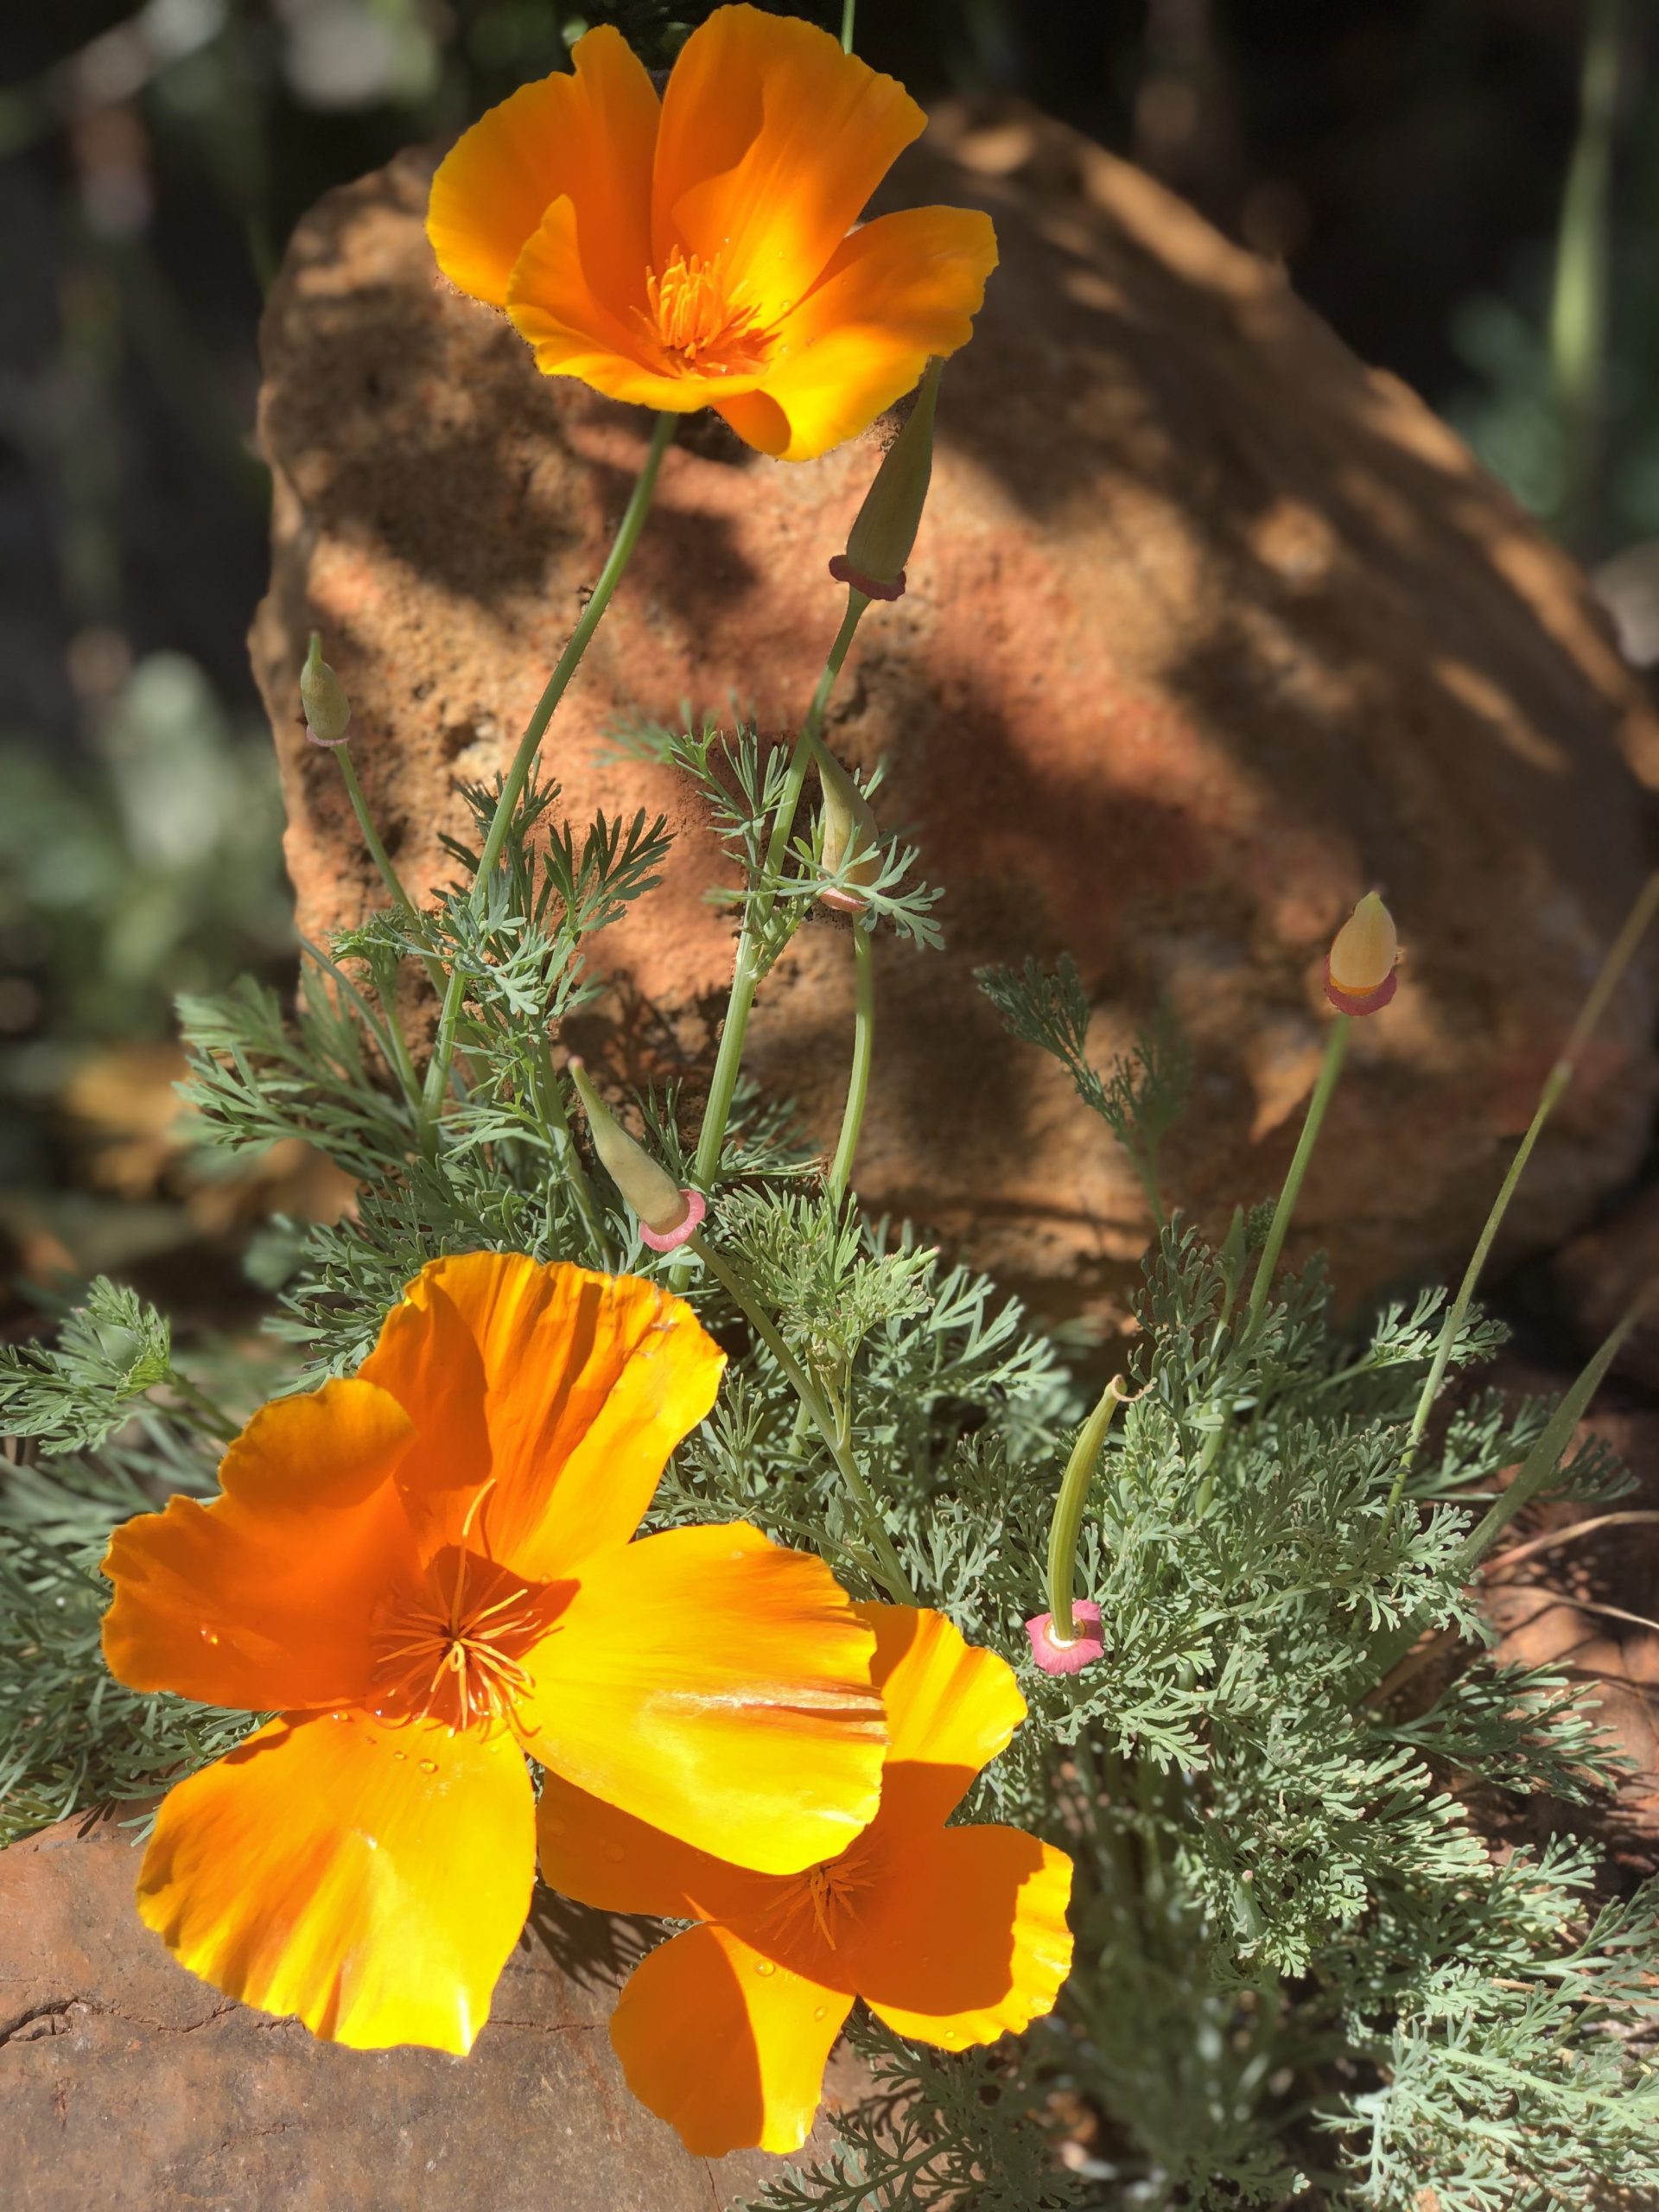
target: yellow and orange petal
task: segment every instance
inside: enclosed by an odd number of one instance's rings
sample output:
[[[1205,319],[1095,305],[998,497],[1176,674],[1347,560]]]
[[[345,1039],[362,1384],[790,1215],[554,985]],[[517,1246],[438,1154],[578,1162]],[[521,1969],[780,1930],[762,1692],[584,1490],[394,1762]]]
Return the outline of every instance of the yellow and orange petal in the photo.
[[[139,1911],[184,1966],[228,1995],[270,2012],[296,2015],[316,2036],[366,2050],[414,2043],[464,2055],[487,2017],[494,1985],[524,1927],[534,1875],[533,1797],[528,1774],[512,1737],[417,1724],[388,1729],[367,1715],[284,1717],[259,1730],[233,1752],[177,1786],[162,1802],[138,1881]]]
[[[821,1560],[775,1545],[748,1524],[676,1529],[594,1556],[583,1566],[578,1589],[552,1635],[524,1660],[534,1689],[518,1705],[518,1724],[534,1756],[580,1787],[697,1847],[764,1872],[790,1872],[837,1853],[868,1822],[878,1805],[886,1733],[879,1700],[868,1683],[874,1638]]]
[[[696,1848],[581,1789],[551,1769],[544,1770],[537,1810],[537,1830],[541,1878],[551,1889],[601,1910],[689,1920],[764,1917],[781,1886],[796,1878],[759,1873]]]
[[[641,1278],[603,1274],[512,1254],[478,1253],[432,1262],[409,1286],[359,1375],[395,1396],[415,1423],[418,1440],[397,1476],[411,1521],[429,1553],[470,1531],[474,1544],[528,1581],[553,1581],[592,1552],[626,1542],[650,1503],[671,1452],[711,1408],[725,1358],[684,1303]]]
[[[806,2139],[819,2101],[829,2053],[851,2006],[851,1996],[826,1988],[753,1949],[728,1928],[705,1924],[671,1938],[636,1967],[618,2003],[610,2031],[629,2086],[644,2104],[675,2126],[690,2152],[708,2158],[750,2145],[777,2152],[792,2152]]]
[[[918,383],[931,357],[948,357],[967,343],[998,254],[991,219],[980,212],[938,206],[880,216],[840,245],[815,287],[778,328],[775,354],[755,392],[730,398],[714,390],[708,398],[739,435],[775,457],[796,461],[815,458],[857,434]]]
[[[578,262],[594,298],[618,314],[643,297],[644,272],[651,259],[651,181],[660,105],[648,73],[613,26],[588,32],[573,48],[574,73],[559,73],[524,86],[470,127],[441,164],[432,187],[427,227],[439,267],[460,289],[497,307],[505,307],[513,266],[553,202],[565,200],[580,207]]]
[[[386,1583],[412,1555],[412,1540],[393,1479],[413,1446],[413,1425],[397,1401],[369,1382],[349,1379],[262,1407],[227,1452],[219,1473],[224,1494],[207,1504],[175,1497],[162,1513],[138,1516],[113,1532],[102,1567],[116,1590],[102,1630],[105,1661],[118,1679],[139,1690],[168,1690],[223,1707],[256,1711],[351,1702],[365,1694],[373,1668],[372,1613]]]
[[[942,1829],[916,1840],[888,1860],[848,1944],[859,1994],[887,2024],[906,2036],[956,2049],[993,2040],[1005,2032],[1021,2031],[1052,2008],[1071,1964],[1072,1940],[1065,1918],[1073,1868],[1066,1854],[1017,1828],[988,1824]]]
[[[707,264],[720,256],[727,282],[766,326],[776,323],[807,296],[897,156],[925,127],[924,113],[899,84],[843,50],[831,34],[799,20],[739,5],[719,8],[686,40],[664,92],[652,183],[652,263],[660,272],[677,251]]]
[[[742,5],[719,8],[685,42],[661,104],[613,29],[591,32],[574,48],[576,73],[525,86],[474,125],[438,169],[428,225],[440,266],[463,289],[508,311],[544,373],[573,376],[613,397],[680,413],[715,405],[741,436],[774,456],[808,460],[857,433],[917,382],[929,357],[948,355],[966,342],[996,254],[991,223],[982,213],[936,207],[884,217],[849,236],[873,189],[925,120],[909,95],[812,25]]]
[[[855,1608],[876,1638],[871,1679],[881,1695],[889,1737],[880,1817],[881,1831],[891,1835],[942,1826],[979,1772],[1005,1749],[1027,1710],[1012,1669],[995,1651],[969,1645],[948,1618],[931,1609],[864,1603]]]

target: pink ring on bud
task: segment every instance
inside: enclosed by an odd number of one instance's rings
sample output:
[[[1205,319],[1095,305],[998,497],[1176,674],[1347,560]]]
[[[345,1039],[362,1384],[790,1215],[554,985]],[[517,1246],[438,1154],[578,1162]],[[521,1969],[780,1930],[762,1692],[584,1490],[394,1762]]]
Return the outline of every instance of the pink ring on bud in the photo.
[[[347,742],[347,734],[344,732],[338,737],[331,739],[321,735],[308,721],[305,724],[305,737],[310,744],[322,749],[336,749]]]
[[[896,579],[890,582],[880,582],[855,569],[843,554],[830,558],[828,569],[834,579],[858,591],[868,599],[893,601],[902,596],[906,589],[906,571],[900,570]]]
[[[1046,1673],[1056,1675],[1076,1674],[1104,1655],[1104,1643],[1099,1632],[1101,1613],[1098,1605],[1085,1599],[1072,1603],[1073,1624],[1077,1633],[1069,1641],[1060,1640],[1054,1632],[1052,1613],[1046,1612],[1025,1623],[1036,1665]]]
[[[1332,1005],[1346,1014],[1360,1016],[1374,1014],[1388,1005],[1395,996],[1397,988],[1397,974],[1392,970],[1376,988],[1363,992],[1352,992],[1344,989],[1332,978],[1328,955],[1325,965],[1324,987],[1326,996]]]
[[[658,1252],[671,1251],[687,1243],[705,1218],[707,1207],[703,1194],[694,1189],[685,1189],[681,1193],[686,1203],[686,1211],[678,1224],[666,1230],[658,1231],[640,1222],[640,1239],[652,1249]]]

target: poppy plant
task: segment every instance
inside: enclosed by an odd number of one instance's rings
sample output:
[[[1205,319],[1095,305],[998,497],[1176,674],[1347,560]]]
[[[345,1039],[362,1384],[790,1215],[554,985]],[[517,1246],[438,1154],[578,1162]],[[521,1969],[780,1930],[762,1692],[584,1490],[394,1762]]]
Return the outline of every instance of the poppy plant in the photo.
[[[596,1804],[563,1777],[549,1777],[537,1813],[543,1879],[599,1908],[692,1919],[702,1923],[653,1950],[633,1972],[613,2016],[612,2035],[631,2088],[701,2156],[753,2145],[782,2153],[799,2148],[812,2124],[829,2052],[857,1996],[899,2034],[954,2050],[993,2040],[1050,2011],[1071,1964],[1071,1940],[1065,1919],[1072,1867],[1066,1854],[1012,1827],[944,1825],[976,1773],[1004,1748],[1027,1710],[1010,1669],[996,1654],[968,1646],[950,1622],[930,1610],[870,1605],[855,1608],[876,1636],[873,1676],[882,1694],[890,1738],[880,1810],[868,1829],[844,1850],[791,1877],[748,1872],[656,1830],[617,1808]]]
[[[185,1966],[234,1998],[302,2019],[318,2036],[369,2049],[410,2042],[467,2051],[527,1913],[534,1872],[533,1794],[525,1751],[601,1801],[774,1875],[812,1865],[853,1838],[876,1808],[886,1732],[868,1673],[874,1637],[819,1560],[776,1546],[750,1526],[684,1527],[632,1541],[672,1449],[712,1407],[724,1357],[684,1304],[650,1283],[502,1254],[435,1261],[410,1284],[358,1375],[263,1407],[228,1451],[213,1503],[180,1498],[117,1529],[103,1564],[117,1591],[103,1632],[111,1671],[130,1686],[279,1716],[168,1793],[138,1876],[139,1910]]]
[[[573,46],[574,69],[523,86],[467,130],[436,171],[427,226],[440,268],[460,289],[507,313],[545,373],[576,377],[607,396],[676,413],[712,406],[752,447],[792,461],[812,458],[858,433],[917,383],[929,358],[948,356],[966,343],[997,252],[991,220],[981,212],[937,207],[890,213],[853,230],[868,198],[925,119],[906,92],[813,25],[741,5],[720,7],[687,38],[660,99],[649,74],[613,26],[593,29]]]

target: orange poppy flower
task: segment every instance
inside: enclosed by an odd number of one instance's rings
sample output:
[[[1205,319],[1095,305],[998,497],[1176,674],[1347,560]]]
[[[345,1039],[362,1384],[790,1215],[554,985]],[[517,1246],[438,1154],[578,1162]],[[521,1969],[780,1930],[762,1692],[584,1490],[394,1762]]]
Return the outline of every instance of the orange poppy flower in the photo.
[[[643,1280],[480,1253],[434,1262],[410,1284],[359,1375],[262,1408],[226,1455],[220,1497],[206,1505],[181,1497],[117,1529],[103,1565],[117,1590],[103,1632],[111,1671],[130,1686],[280,1716],[167,1796],[138,1877],[139,1910],[184,1965],[229,1994],[359,2048],[417,2042],[464,2054],[487,2015],[493,1988],[524,1922],[534,1876],[533,1796],[525,1751],[588,1793],[753,1866],[784,1874],[842,1847],[875,1810],[885,1736],[868,1672],[873,1637],[819,1560],[776,1546],[747,1525],[680,1528],[630,1542],[672,1449],[713,1405],[724,1357],[684,1304]]]
[[[981,1768],[1004,1748],[1027,1709],[1009,1668],[993,1652],[969,1647],[951,1624],[934,1611],[874,1605],[855,1608],[876,1634],[874,1679],[881,1690],[890,1737],[880,1812],[848,1848],[790,1878],[745,1871],[594,1801],[562,1777],[549,1777],[537,1813],[543,1879],[599,1908],[693,1919],[702,1923],[651,1952],[626,1983],[613,2020],[612,2037],[634,2094],[677,2127],[690,2151],[710,2158],[742,2146],[786,2153],[802,2145],[814,2119],[829,2052],[857,1995],[901,2035],[956,2050],[1022,2029],[1051,2009],[1071,1964],[1069,1858],[1032,1835],[1006,1826],[946,1827],[945,1821]]]
[[[427,226],[441,270],[462,290],[508,313],[544,373],[575,376],[610,397],[677,413],[713,406],[750,445],[785,460],[808,460],[855,435],[917,383],[927,359],[965,345],[997,254],[993,227],[983,213],[934,207],[887,214],[851,231],[870,194],[925,119],[906,92],[813,25],[741,5],[718,8],[685,41],[660,101],[646,70],[613,26],[592,30],[573,48],[574,69],[524,86],[469,129],[438,168]]]

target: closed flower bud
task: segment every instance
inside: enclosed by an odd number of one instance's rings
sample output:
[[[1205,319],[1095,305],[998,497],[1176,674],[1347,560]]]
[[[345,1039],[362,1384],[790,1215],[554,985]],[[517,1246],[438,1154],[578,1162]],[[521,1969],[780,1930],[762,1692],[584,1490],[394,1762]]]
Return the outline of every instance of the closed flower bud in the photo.
[[[815,750],[823,794],[823,827],[822,862],[826,870],[844,874],[845,887],[828,889],[820,894],[822,904],[854,914],[864,911],[868,902],[853,887],[873,884],[880,875],[879,828],[874,812],[852,777],[821,744]]]
[[[584,1108],[596,1154],[626,1202],[639,1217],[641,1239],[653,1250],[668,1251],[687,1242],[705,1217],[706,1203],[701,1192],[680,1187],[635,1140],[629,1136],[610,1114],[587,1078],[582,1060],[572,1057],[568,1065]]]
[[[845,553],[830,561],[830,575],[870,599],[895,600],[906,590],[905,567],[913,546],[930,484],[937,390],[944,362],[937,358],[929,363],[912,410],[885,456],[853,525]]]
[[[1398,941],[1393,918],[1376,892],[1366,893],[1338,933],[1325,963],[1325,987],[1329,1001],[1344,1014],[1364,1015],[1377,1012],[1392,1000],[1397,988],[1395,966],[1398,955]]]
[[[300,689],[309,742],[331,748],[344,743],[352,716],[352,705],[334,669],[321,658],[320,634],[315,631],[311,632],[308,652],[300,676]]]

